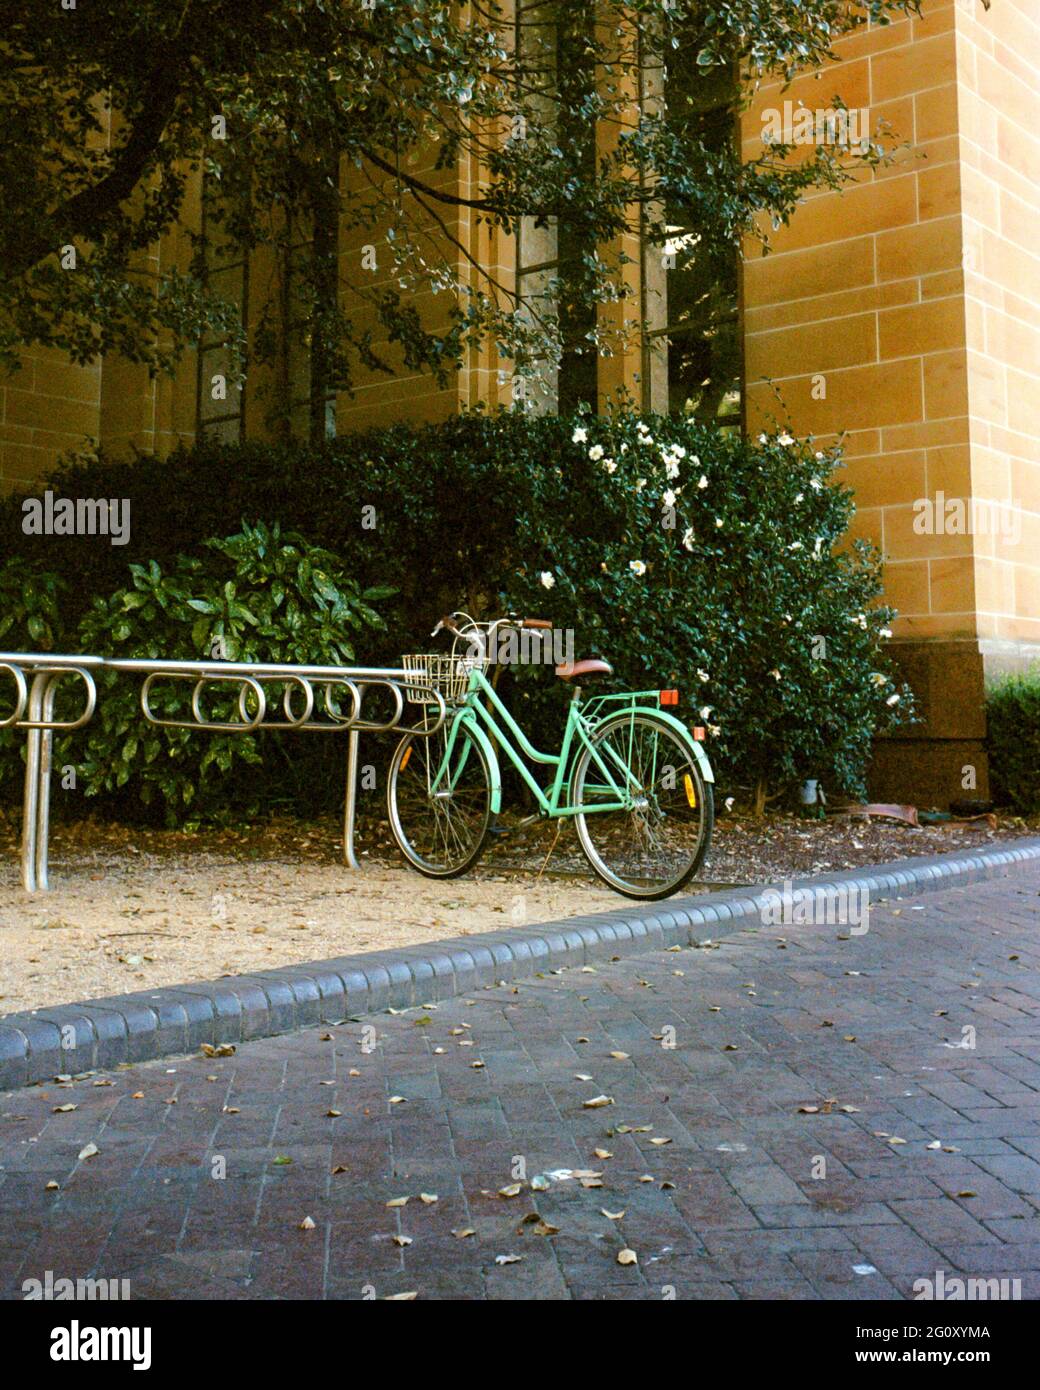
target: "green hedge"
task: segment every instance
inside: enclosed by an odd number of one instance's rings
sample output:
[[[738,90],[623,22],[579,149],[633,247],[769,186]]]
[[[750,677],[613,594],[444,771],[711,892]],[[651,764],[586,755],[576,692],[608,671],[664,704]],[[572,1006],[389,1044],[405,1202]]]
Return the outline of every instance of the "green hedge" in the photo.
[[[171,570],[207,537],[229,536],[245,523],[275,522],[330,553],[359,589],[396,589],[379,607],[386,627],[367,631],[357,653],[364,662],[396,661],[401,651],[426,649],[435,618],[457,607],[481,616],[509,608],[548,617],[574,633],[579,655],[607,655],[623,683],[680,685],[686,716],[710,727],[709,749],[723,785],[767,791],[812,775],[859,796],[873,732],[908,716],[909,692],[897,683],[883,644],[891,611],[880,604],[880,560],[865,544],[844,544],[853,506],[851,491],[833,477],[841,458],[781,435],[748,442],[669,417],[537,417],[469,414],[423,430],[401,427],[337,438],[322,446],[204,443],[166,459],[82,460],[58,472],[51,484],[65,496],[130,499],[130,544],[112,547],[104,538],[23,536],[19,497],[0,504],[0,552],[62,581],[60,644],[90,650],[104,637],[91,616],[91,601],[126,587],[128,562]],[[543,667],[512,668],[501,687],[538,739],[549,741],[561,724],[565,693]],[[298,805],[329,804],[341,782],[339,759],[327,759],[298,789],[287,775],[278,795]]]
[[[1019,814],[1029,815],[1040,812],[1040,666],[1026,674],[1006,677],[995,683],[987,692],[987,741],[992,791],[998,804],[1010,804]]]

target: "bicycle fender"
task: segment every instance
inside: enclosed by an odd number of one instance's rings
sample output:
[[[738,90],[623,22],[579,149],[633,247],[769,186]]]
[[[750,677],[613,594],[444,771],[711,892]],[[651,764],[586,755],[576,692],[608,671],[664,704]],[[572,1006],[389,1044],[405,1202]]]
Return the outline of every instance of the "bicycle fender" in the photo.
[[[714,784],[714,775],[708,757],[702,746],[701,742],[695,739],[687,726],[682,723],[679,719],[662,710],[648,711],[639,709],[638,713],[652,713],[655,718],[672,727],[685,741],[692,748],[700,771],[706,783]]]
[[[493,814],[497,815],[501,809],[502,793],[502,783],[500,765],[493,745],[490,739],[475,717],[464,712],[459,722],[463,724],[485,753],[491,778],[491,809]]]

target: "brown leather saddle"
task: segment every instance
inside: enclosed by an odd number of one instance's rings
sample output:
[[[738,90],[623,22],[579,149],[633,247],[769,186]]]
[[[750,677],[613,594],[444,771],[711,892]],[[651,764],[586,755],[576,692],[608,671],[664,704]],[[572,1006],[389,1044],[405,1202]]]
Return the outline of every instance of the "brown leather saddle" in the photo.
[[[576,661],[563,663],[555,668],[555,673],[558,678],[567,681],[578,681],[589,678],[613,675],[613,669],[609,662],[601,659],[591,658]]]

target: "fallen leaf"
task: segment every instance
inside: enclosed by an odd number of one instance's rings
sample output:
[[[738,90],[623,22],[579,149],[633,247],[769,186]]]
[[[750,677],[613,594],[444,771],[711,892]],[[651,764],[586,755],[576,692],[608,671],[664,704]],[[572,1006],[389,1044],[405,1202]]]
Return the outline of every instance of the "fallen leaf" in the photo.
[[[413,1239],[404,1235],[394,1234],[392,1238],[393,1243],[400,1247],[406,1247],[413,1243]]]
[[[617,1256],[617,1264],[625,1266],[630,1266],[638,1263],[638,1256],[633,1250],[626,1248],[620,1251]]]
[[[593,1152],[596,1159],[604,1160],[612,1158],[614,1154],[610,1151],[602,1148],[596,1148]]]
[[[315,1230],[316,1224],[310,1216],[306,1216],[299,1224],[299,1229],[304,1230]]]
[[[467,1228],[453,1229],[450,1233],[458,1239],[464,1239],[472,1236],[476,1233],[474,1228],[466,1227]]]
[[[93,1142],[89,1142],[78,1154],[78,1160],[85,1160],[99,1154],[99,1150]]]
[[[524,1257],[522,1255],[510,1254],[500,1255],[495,1257],[495,1263],[500,1266],[508,1265],[522,1261]]]
[[[593,1109],[600,1108],[614,1104],[613,1098],[605,1095],[600,1095],[583,1102],[583,1108]]]
[[[414,1301],[417,1296],[417,1291],[410,1291],[384,1296],[381,1301]]]
[[[58,1106],[53,1108],[52,1113],[65,1113],[77,1110],[78,1106],[70,1103]]]
[[[609,1056],[616,1060],[628,1060],[630,1055],[622,1051],[610,1051]]]
[[[617,1212],[612,1212],[606,1209],[601,1209],[601,1214],[607,1219],[613,1221],[619,1220],[623,1218],[625,1214],[625,1208]]]
[[[388,1200],[385,1205],[389,1208],[402,1208],[407,1205],[407,1204],[410,1199],[408,1196],[404,1196]]]
[[[514,1198],[520,1194],[522,1187],[522,1183],[516,1183],[504,1187],[498,1190],[498,1195],[505,1198]]]

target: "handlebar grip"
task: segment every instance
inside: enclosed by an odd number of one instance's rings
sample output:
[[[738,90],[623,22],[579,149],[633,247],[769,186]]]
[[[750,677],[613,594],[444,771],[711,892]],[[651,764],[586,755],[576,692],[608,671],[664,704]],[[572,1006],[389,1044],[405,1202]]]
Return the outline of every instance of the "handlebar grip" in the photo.
[[[543,619],[533,618],[526,618],[521,621],[524,629],[552,629],[553,625],[552,621]]]

